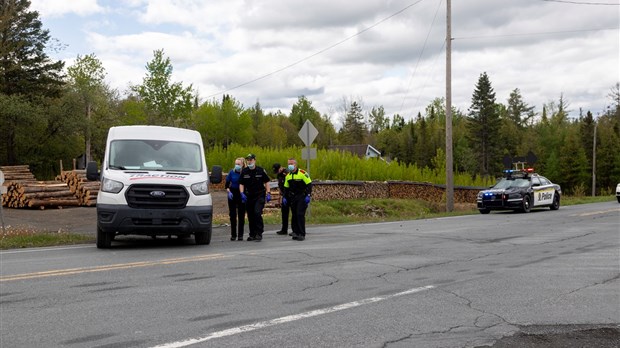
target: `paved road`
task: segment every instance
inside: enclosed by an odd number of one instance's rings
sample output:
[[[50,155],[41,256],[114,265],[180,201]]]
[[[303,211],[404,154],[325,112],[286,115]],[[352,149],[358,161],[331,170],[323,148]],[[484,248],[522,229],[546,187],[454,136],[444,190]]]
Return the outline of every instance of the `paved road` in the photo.
[[[617,203],[604,203],[564,207],[557,211],[542,210],[527,214],[502,213],[390,223],[309,227],[307,241],[299,242],[271,233],[261,242],[230,242],[221,237],[208,246],[183,245],[177,240],[135,240],[119,243],[109,250],[98,250],[93,245],[0,252],[0,334],[2,347],[368,347],[475,347],[500,343],[527,333],[542,333],[546,339],[559,332],[558,341],[547,341],[549,348],[553,342],[574,343],[573,334],[582,332],[586,346],[613,347],[620,343],[618,332],[620,322],[619,287],[620,208]],[[605,338],[598,339],[583,332],[599,333]]]

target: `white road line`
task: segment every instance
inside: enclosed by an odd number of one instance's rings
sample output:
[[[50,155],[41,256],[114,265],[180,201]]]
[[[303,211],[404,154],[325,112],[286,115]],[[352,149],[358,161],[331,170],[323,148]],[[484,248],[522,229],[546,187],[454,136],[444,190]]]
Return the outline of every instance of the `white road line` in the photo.
[[[370,298],[316,310],[293,315],[286,316],[274,319],[228,329],[212,333],[204,337],[192,338],[180,341],[158,345],[151,348],[180,348],[208,341],[214,339],[252,331],[268,327],[286,323],[330,313],[360,306],[385,300],[401,296],[412,294],[434,288],[432,284],[424,287],[413,288],[405,291],[390,295]]]

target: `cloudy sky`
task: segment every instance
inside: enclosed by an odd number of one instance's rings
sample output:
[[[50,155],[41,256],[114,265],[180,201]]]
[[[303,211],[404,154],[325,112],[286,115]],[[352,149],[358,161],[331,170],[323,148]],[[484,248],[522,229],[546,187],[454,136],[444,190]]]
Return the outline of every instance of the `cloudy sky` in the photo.
[[[53,58],[65,60],[70,66],[77,56],[93,53],[102,61],[107,73],[107,83],[122,92],[130,85],[140,84],[146,73],[145,65],[152,59],[154,50],[163,49],[173,64],[173,80],[194,86],[203,102],[229,93],[248,108],[258,102],[267,111],[280,110],[287,114],[300,95],[305,95],[319,112],[329,115],[338,125],[345,101],[359,100],[367,112],[374,106],[383,106],[390,117],[397,113],[408,119],[418,114],[436,97],[445,97],[445,72],[446,0],[263,0],[259,1],[243,0],[31,0],[31,9],[38,11],[44,26],[64,46],[63,50],[49,53]],[[488,72],[498,102],[505,103],[511,91],[518,87],[526,102],[540,112],[544,103],[557,102],[562,94],[574,117],[581,109],[599,114],[612,102],[607,96],[620,77],[620,0],[551,1],[537,0],[452,0],[452,98],[454,106],[466,112],[476,83],[481,73]]]

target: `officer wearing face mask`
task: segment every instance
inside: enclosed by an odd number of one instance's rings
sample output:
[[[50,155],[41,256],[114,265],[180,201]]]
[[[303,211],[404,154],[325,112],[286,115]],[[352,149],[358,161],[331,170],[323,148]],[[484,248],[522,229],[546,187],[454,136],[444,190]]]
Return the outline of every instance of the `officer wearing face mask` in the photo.
[[[284,192],[283,205],[290,205],[292,217],[291,226],[293,231],[292,235],[292,239],[300,241],[305,240],[306,233],[305,228],[305,216],[306,210],[311,199],[312,187],[312,182],[308,173],[303,170],[298,168],[297,161],[293,158],[288,159],[288,170],[289,172],[285,178],[284,187]]]
[[[282,203],[282,199],[284,198],[284,185],[285,179],[288,174],[288,169],[282,166],[278,163],[275,163],[272,168],[275,175],[276,175],[280,197],[280,203]],[[275,233],[282,235],[287,235],[290,206],[282,204],[281,205],[281,229]]]
[[[225,186],[228,196],[228,202],[231,231],[231,242],[236,240],[241,241],[243,240],[245,216],[245,205],[241,198],[240,185],[241,172],[245,165],[245,159],[241,157],[236,159],[235,158],[234,168],[230,171],[226,177]]]
[[[246,205],[246,209],[248,217],[249,229],[249,236],[246,240],[261,242],[264,230],[264,225],[262,215],[265,203],[271,201],[270,189],[269,184],[270,178],[265,170],[261,167],[256,165],[256,156],[253,154],[248,154],[245,158],[247,162],[247,167],[242,170],[240,181],[240,188],[242,200]]]

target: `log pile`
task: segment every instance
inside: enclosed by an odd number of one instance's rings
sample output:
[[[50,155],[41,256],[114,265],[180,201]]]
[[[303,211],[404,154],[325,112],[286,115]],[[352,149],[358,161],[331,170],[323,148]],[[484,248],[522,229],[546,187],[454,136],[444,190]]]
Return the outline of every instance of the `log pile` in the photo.
[[[63,171],[56,179],[65,183],[77,199],[80,205],[85,206],[95,206],[98,192],[100,187],[100,181],[88,181],[86,178],[86,170],[72,170],[70,171]]]
[[[94,206],[96,203],[96,198],[99,187],[99,182],[88,182],[85,178],[85,171],[74,171],[64,172],[58,177],[56,181],[37,181],[27,165],[19,166],[6,166],[0,167],[5,176],[5,182],[4,184],[7,188],[7,193],[3,195],[2,205],[11,208],[36,208],[43,209],[52,207],[55,208],[61,208],[67,206]]]
[[[12,208],[35,208],[44,209],[47,207],[54,207],[59,208],[65,206],[76,206],[80,204],[66,184],[55,181],[33,181],[23,182],[13,181],[9,183],[7,187],[7,194],[3,196],[3,205]]]

